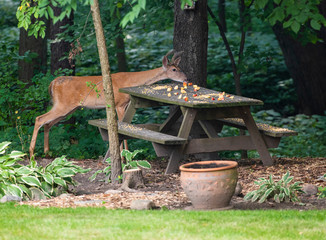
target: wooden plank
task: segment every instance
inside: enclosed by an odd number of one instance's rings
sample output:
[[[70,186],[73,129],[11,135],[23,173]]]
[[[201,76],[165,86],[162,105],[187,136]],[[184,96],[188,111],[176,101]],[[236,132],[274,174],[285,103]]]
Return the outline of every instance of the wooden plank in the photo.
[[[217,138],[219,137],[217,132],[213,125],[212,125],[211,121],[200,120],[198,121],[200,125],[206,134],[209,138]]]
[[[197,113],[196,109],[190,108],[187,108],[183,109],[185,113],[184,114],[183,120],[178,134],[178,137],[186,139],[188,139],[188,137],[195,119]],[[168,174],[176,172],[179,166],[179,162],[182,158],[184,154],[183,152],[184,150],[185,145],[181,145],[181,146],[177,148],[173,151],[172,152],[169,159],[168,165],[166,169],[165,174]]]
[[[182,114],[182,113],[179,106],[176,106],[172,111],[168,118],[163,122],[161,126],[159,131],[164,133],[168,131],[175,122],[179,119]]]
[[[170,145],[174,145],[174,144],[178,145],[186,143],[187,139],[166,134],[158,132],[145,128],[146,125],[139,126],[123,122],[119,122],[118,125],[118,131],[120,135],[123,135],[128,137],[141,139],[145,140],[162,144]],[[87,122],[91,125],[99,127],[101,129],[101,133],[106,131],[103,129],[107,129],[106,120],[104,119],[99,119],[95,120],[90,120]],[[157,129],[158,127],[159,126],[155,126],[149,125],[148,128]],[[104,138],[102,139],[106,139],[108,138]]]
[[[255,145],[253,144],[250,136],[232,136],[234,137],[229,137],[209,139],[205,138],[199,139],[189,139],[183,153],[188,154],[213,153],[219,151],[228,151],[251,150],[255,150]],[[176,146],[168,145],[164,145],[153,143],[153,146],[158,157],[170,156]],[[268,148],[277,148],[280,142],[280,138],[276,138],[268,136],[263,136]],[[210,159],[215,159],[214,157]]]
[[[188,101],[186,101],[182,98],[179,98],[182,84],[173,82],[169,84],[162,84],[144,85],[135,87],[125,88],[119,89],[120,92],[126,93],[140,98],[163,103],[176,105],[194,108],[212,108],[223,107],[240,106],[263,105],[262,101],[255,99],[238,96],[233,95],[229,97],[226,97],[227,93],[223,101],[217,101],[218,95],[222,93],[217,91],[201,87],[199,91],[195,92],[192,86],[188,86],[188,88],[184,90],[188,93],[182,95],[188,97]],[[172,91],[167,91],[168,86],[172,88]],[[178,85],[178,91],[173,89]],[[192,96],[194,93],[197,93],[197,97]],[[179,93],[178,95],[174,95],[175,91]],[[215,101],[211,99],[212,96],[215,97]],[[171,96],[168,96],[170,92]]]
[[[122,122],[119,122],[119,134],[120,134],[131,137],[145,140],[162,144],[171,145],[177,145],[186,143],[187,139],[166,134],[154,131],[139,127],[138,126]]]
[[[250,107],[243,107],[242,116],[242,117],[250,135],[253,143],[254,143],[255,147],[257,150],[263,163],[265,166],[269,166],[273,165],[273,161],[269,153],[265,142],[257,127],[255,122],[252,116],[250,111]]]
[[[208,139],[206,138],[200,139],[193,139],[189,140],[183,154],[189,154],[204,153],[220,151],[231,151],[248,150],[252,150],[256,149],[256,147],[252,140],[251,136],[235,136],[231,137],[212,138]],[[280,142],[280,138],[277,139],[266,136],[265,135],[264,140],[268,148],[276,148]]]
[[[132,101],[130,101],[126,109],[124,116],[122,120],[124,122],[131,123],[132,120],[136,112],[136,107],[135,109],[134,102]]]
[[[256,123],[257,126],[259,130],[260,131],[266,135],[273,137],[293,136],[299,134],[295,131],[284,128],[277,127],[262,123]],[[243,129],[247,129],[243,120],[244,119],[236,118],[222,118],[224,119],[219,119],[219,121],[231,126]]]
[[[204,109],[198,109],[198,113],[196,117],[196,121],[203,120],[214,120],[223,118],[240,117],[240,112],[239,107],[234,106],[234,107],[221,108],[211,109],[208,108]]]

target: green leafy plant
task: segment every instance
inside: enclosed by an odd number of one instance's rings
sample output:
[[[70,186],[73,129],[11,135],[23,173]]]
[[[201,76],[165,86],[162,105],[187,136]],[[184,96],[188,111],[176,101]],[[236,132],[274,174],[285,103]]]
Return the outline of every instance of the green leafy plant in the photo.
[[[25,166],[17,163],[19,161],[23,160],[22,158],[25,154],[19,151],[13,151],[9,154],[6,154],[6,148],[12,143],[8,142],[2,142],[0,145],[0,169],[0,198],[6,195],[11,195],[20,197],[24,199],[33,199],[33,189],[37,189],[46,197],[57,196],[59,192],[67,191],[69,185],[76,185],[76,183],[72,177],[79,173],[85,173],[91,170],[89,169],[84,169],[73,164],[73,162],[68,161],[64,156],[57,158],[45,167],[38,166],[36,160],[31,159],[29,164]]]
[[[121,157],[124,157],[126,162],[127,163],[122,163],[122,171],[124,171],[128,169],[135,169],[141,167],[141,168],[150,169],[151,167],[150,163],[148,161],[144,160],[133,160],[134,158],[137,154],[142,152],[142,150],[136,150],[132,152],[128,150],[124,149],[121,153]],[[103,173],[105,174],[108,180],[108,182],[111,176],[111,160],[112,159],[108,158],[104,161],[109,165],[102,170],[97,170],[90,178],[91,181],[94,181],[96,178],[98,174]],[[119,177],[122,179],[122,176]]]
[[[274,198],[275,202],[279,203],[284,201],[288,202],[290,201],[295,202],[299,201],[297,196],[299,192],[303,193],[302,189],[301,182],[296,182],[293,184],[289,184],[294,178],[288,173],[284,174],[280,181],[275,182],[271,174],[268,179],[263,178],[259,178],[260,181],[255,181],[255,184],[259,186],[259,189],[253,191],[248,193],[244,198],[245,200],[254,202],[258,200],[259,204],[265,202],[267,199]]]
[[[149,169],[151,168],[151,166],[149,162],[145,160],[133,160],[134,158],[137,154],[142,152],[142,150],[136,150],[132,152],[131,152],[128,150],[124,149],[121,153],[121,157],[125,157],[126,163],[123,163],[122,166],[122,170],[124,171],[130,169],[136,169],[140,167],[142,168]]]

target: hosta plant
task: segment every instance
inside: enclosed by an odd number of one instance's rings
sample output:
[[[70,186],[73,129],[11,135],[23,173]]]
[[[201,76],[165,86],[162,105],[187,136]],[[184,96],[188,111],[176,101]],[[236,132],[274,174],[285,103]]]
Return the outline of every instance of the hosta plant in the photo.
[[[129,152],[131,151],[125,149],[121,152],[121,156],[125,158],[125,163],[122,164],[122,171],[129,169],[135,169],[141,167],[141,168],[150,169],[151,167],[150,163],[148,161],[144,160],[134,160],[134,158],[137,154],[142,152],[142,150],[136,150],[133,152]]]
[[[25,154],[19,151],[13,151],[6,155],[6,149],[10,144],[10,142],[2,142],[0,145],[0,198],[6,195],[11,195],[20,197],[25,200],[33,198],[33,188],[39,190],[44,196],[49,198],[58,194],[59,190],[64,192],[68,189],[68,185],[76,185],[76,183],[72,177],[79,173],[85,173],[91,170],[89,169],[84,169],[73,164],[73,162],[68,161],[64,156],[57,158],[45,167],[38,166],[36,161],[33,158],[28,165],[22,165],[17,163],[22,160],[22,158]]]
[[[131,152],[128,150],[124,149],[121,153],[121,157],[124,157],[125,159],[125,163],[122,163],[122,171],[124,171],[130,169],[135,169],[141,167],[141,168],[150,169],[151,167],[150,163],[148,161],[144,160],[134,160],[134,158],[137,154],[142,152],[142,150],[136,150],[132,152]],[[104,173],[108,179],[109,180],[111,176],[111,159],[109,158],[105,160],[108,164],[108,166],[102,170],[99,170],[94,173],[90,178],[91,181],[95,180],[98,174],[100,173]]]
[[[255,181],[255,184],[259,186],[259,189],[253,191],[249,193],[243,198],[248,201],[250,200],[253,202],[257,201],[260,203],[262,203],[269,199],[273,198],[277,203],[284,202],[282,201],[288,202],[290,201],[295,202],[299,201],[298,197],[298,193],[303,193],[302,189],[301,182],[296,182],[292,184],[289,183],[294,179],[288,172],[283,175],[281,179],[277,182],[274,181],[271,174],[268,179],[263,178],[259,178],[259,181]]]

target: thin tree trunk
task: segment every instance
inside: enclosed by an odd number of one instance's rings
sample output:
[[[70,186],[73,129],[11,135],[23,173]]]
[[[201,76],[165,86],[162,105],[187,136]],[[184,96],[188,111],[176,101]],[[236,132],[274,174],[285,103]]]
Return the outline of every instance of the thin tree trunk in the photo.
[[[206,87],[207,83],[207,55],[208,33],[207,6],[207,0],[196,1],[195,9],[191,10],[182,10],[181,7],[180,0],[176,0],[174,8],[175,12],[174,34],[173,43],[174,49],[177,51],[183,51],[182,58],[180,65],[181,69],[185,72],[189,80],[190,81],[198,85]]]
[[[104,34],[101,20],[98,0],[93,0],[93,4],[91,5],[91,9],[94,25],[95,30],[98,49],[100,60],[101,68],[103,79],[103,83],[104,93],[106,101],[106,106],[107,120],[109,140],[110,146],[111,168],[111,181],[114,183],[119,183],[119,177],[122,173],[121,166],[120,149],[119,145],[118,132],[117,115],[115,109],[112,81],[110,73],[110,68],[108,56]]]

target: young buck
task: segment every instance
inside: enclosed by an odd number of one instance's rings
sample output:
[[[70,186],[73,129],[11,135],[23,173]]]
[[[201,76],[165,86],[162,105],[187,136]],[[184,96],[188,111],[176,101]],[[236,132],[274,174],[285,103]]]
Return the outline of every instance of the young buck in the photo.
[[[55,79],[50,83],[49,92],[52,98],[53,106],[50,111],[40,116],[36,117],[33,134],[29,149],[30,156],[33,156],[37,137],[40,128],[44,125],[44,151],[45,153],[49,151],[49,132],[52,126],[57,123],[68,115],[72,113],[77,109],[83,107],[95,109],[105,108],[105,102],[103,91],[102,76],[85,76],[81,77],[63,76]],[[128,94],[120,93],[118,89],[123,88],[144,85],[149,85],[165,79],[171,79],[175,81],[182,82],[187,81],[186,75],[182,72],[178,66],[181,60],[180,53],[175,53],[170,62],[167,57],[175,52],[172,50],[163,57],[162,63],[162,67],[151,70],[139,72],[126,72],[116,73],[111,75],[116,109],[119,121],[121,121],[123,117],[130,98]]]

